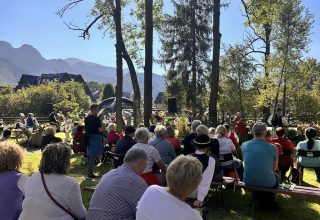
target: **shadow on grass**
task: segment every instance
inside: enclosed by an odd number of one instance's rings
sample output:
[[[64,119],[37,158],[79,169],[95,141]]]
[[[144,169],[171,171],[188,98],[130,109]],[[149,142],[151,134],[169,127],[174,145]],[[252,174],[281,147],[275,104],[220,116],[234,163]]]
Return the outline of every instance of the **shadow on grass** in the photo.
[[[277,201],[280,207],[280,211],[254,211],[254,219],[270,219],[275,220],[280,219],[298,219],[302,220],[306,219],[319,219],[320,213],[320,206],[316,200],[309,199],[305,199],[300,197],[292,197],[284,195],[278,195]],[[215,208],[217,207],[216,201],[214,195],[209,202],[209,219],[252,219],[251,208],[249,204],[251,197],[251,192],[242,189],[238,189],[234,193],[232,189],[224,189],[224,202],[223,206],[219,209]]]

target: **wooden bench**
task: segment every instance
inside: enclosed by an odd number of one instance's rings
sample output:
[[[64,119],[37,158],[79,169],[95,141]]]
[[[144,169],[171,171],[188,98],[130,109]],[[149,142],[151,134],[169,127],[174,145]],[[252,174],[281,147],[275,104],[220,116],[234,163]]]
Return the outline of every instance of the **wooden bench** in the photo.
[[[235,184],[235,179],[231,177],[227,177],[223,176],[223,181],[216,182],[218,181],[213,181],[211,184],[211,188],[213,188],[215,190],[216,198],[217,203],[222,205],[224,203],[223,194],[223,186],[232,185],[230,184]]]
[[[84,191],[90,192],[94,192],[96,188],[96,186],[86,186],[88,187],[84,187]]]
[[[267,192],[271,193],[284,194],[292,196],[300,196],[306,198],[312,198],[317,200],[320,201],[320,188],[310,187],[299,186],[293,185],[288,189],[283,188],[280,186],[277,188],[273,188],[273,189],[254,187],[245,185],[243,182],[239,182],[235,184],[236,186],[241,188],[246,189],[252,192]],[[255,208],[257,204],[256,201],[252,201],[251,206],[251,214],[253,218]]]

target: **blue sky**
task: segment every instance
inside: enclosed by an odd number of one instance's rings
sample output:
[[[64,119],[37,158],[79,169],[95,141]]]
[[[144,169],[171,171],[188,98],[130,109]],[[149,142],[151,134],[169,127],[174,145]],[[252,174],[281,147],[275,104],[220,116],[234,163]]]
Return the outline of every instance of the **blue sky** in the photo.
[[[103,32],[92,28],[90,40],[84,40],[78,37],[79,33],[68,29],[63,22],[68,21],[81,25],[90,20],[89,11],[93,4],[94,0],[86,0],[70,11],[61,19],[54,13],[65,4],[66,0],[0,0],[0,40],[7,41],[17,48],[23,44],[30,44],[39,50],[46,59],[74,57],[108,66],[115,66],[115,41],[107,36],[102,38]],[[241,10],[240,0],[229,0],[231,3],[228,8],[222,9],[221,18],[221,23],[222,43],[228,44],[241,43],[245,36],[243,23],[245,19],[241,14]],[[314,21],[311,37],[310,51],[305,56],[315,57],[320,60],[320,0],[302,0],[302,4],[308,8],[314,15]],[[154,41],[154,55],[156,59],[161,46],[156,34]],[[163,74],[164,68],[154,63],[154,72],[158,74]],[[171,11],[170,0],[165,0],[165,11]]]

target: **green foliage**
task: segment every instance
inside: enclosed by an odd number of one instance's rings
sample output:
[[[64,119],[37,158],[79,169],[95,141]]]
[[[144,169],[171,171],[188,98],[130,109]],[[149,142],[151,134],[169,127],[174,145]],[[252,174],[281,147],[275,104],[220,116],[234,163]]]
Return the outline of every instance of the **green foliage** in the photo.
[[[112,97],[116,96],[115,95],[115,93],[113,85],[109,83],[110,84],[106,84],[103,91],[102,100]]]
[[[90,98],[86,95],[82,84],[75,82],[68,82],[62,83],[51,82],[35,86],[34,86],[13,92],[13,93],[0,96],[0,111],[2,116],[17,116],[19,112],[29,113],[30,112],[34,113],[37,115],[46,115],[51,110],[47,107],[49,103],[54,105],[57,110],[64,114],[70,113],[73,117],[77,119],[81,116],[83,116],[86,111],[88,111],[90,104]]]

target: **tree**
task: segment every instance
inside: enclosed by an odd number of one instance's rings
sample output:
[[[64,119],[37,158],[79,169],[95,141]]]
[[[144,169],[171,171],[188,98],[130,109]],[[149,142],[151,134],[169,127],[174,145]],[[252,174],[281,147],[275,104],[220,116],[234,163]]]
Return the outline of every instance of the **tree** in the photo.
[[[161,31],[160,39],[162,44],[162,51],[160,55],[160,64],[166,68],[166,87],[168,95],[176,97],[179,101],[179,107],[185,106],[187,108],[192,110],[194,117],[196,114],[197,109],[201,109],[203,104],[200,97],[205,93],[205,85],[206,81],[204,73],[208,66],[209,61],[208,54],[210,50],[211,37],[210,39],[211,31],[210,25],[211,21],[209,14],[211,9],[211,1],[203,0],[198,1],[194,0],[181,0],[178,2],[173,1],[174,9],[174,14],[170,15],[166,14],[164,18],[163,27]]]
[[[312,18],[313,18],[312,14],[302,6],[300,0],[284,0],[281,4],[279,11],[279,18],[275,22],[275,33],[276,38],[274,41],[274,47],[276,50],[275,58],[280,65],[279,84],[278,82],[277,94],[275,98],[275,108],[277,108],[281,84],[283,84],[283,95],[282,102],[283,100],[282,109],[284,114],[286,111],[286,100],[287,82],[289,75],[288,71],[290,66],[294,65],[302,56],[302,52],[306,51],[308,47],[310,30],[313,22]]]
[[[153,106],[152,99],[153,101],[152,92],[152,76],[153,54],[153,0],[145,0],[145,21],[146,25],[145,32],[145,57],[144,78],[144,123],[148,128],[152,110],[152,104]]]
[[[94,6],[91,10],[91,15],[95,18],[83,28],[81,28],[71,23],[67,24],[68,28],[72,30],[80,31],[81,33],[80,37],[87,40],[90,36],[90,30],[94,24],[96,24],[100,21],[98,28],[102,29],[106,29],[106,31],[109,31],[111,36],[116,38],[117,74],[117,83],[116,102],[117,120],[122,121],[122,87],[123,81],[122,58],[126,61],[130,74],[133,87],[134,94],[133,107],[134,124],[137,126],[139,124],[141,116],[140,113],[140,109],[141,95],[136,72],[135,67],[124,42],[122,31],[122,25],[121,8],[125,6],[129,2],[118,0],[112,1],[106,0],[102,1],[100,0],[96,0]],[[70,0],[63,8],[58,11],[58,14],[61,18],[67,10],[71,9],[84,0]],[[120,123],[117,128],[120,131],[122,127],[122,123]]]
[[[111,97],[114,97],[115,94],[114,89],[112,84],[108,83],[109,84],[106,84],[103,91],[102,100],[104,100]]]
[[[213,46],[212,67],[212,71],[210,79],[210,90],[209,111],[209,122],[211,126],[216,126],[218,121],[217,110],[218,96],[219,96],[218,92],[219,84],[220,66],[219,68],[220,48],[221,35],[220,30],[220,0],[214,0],[213,19]]]
[[[254,64],[254,59],[249,55],[247,55],[247,49],[245,46],[237,44],[238,45],[231,46],[225,50],[225,54],[222,58],[221,63],[222,67],[221,68],[222,74],[225,79],[233,88],[234,97],[231,101],[238,107],[234,110],[244,113],[243,97],[243,93],[250,88],[256,70]],[[230,96],[232,94],[227,94]]]

